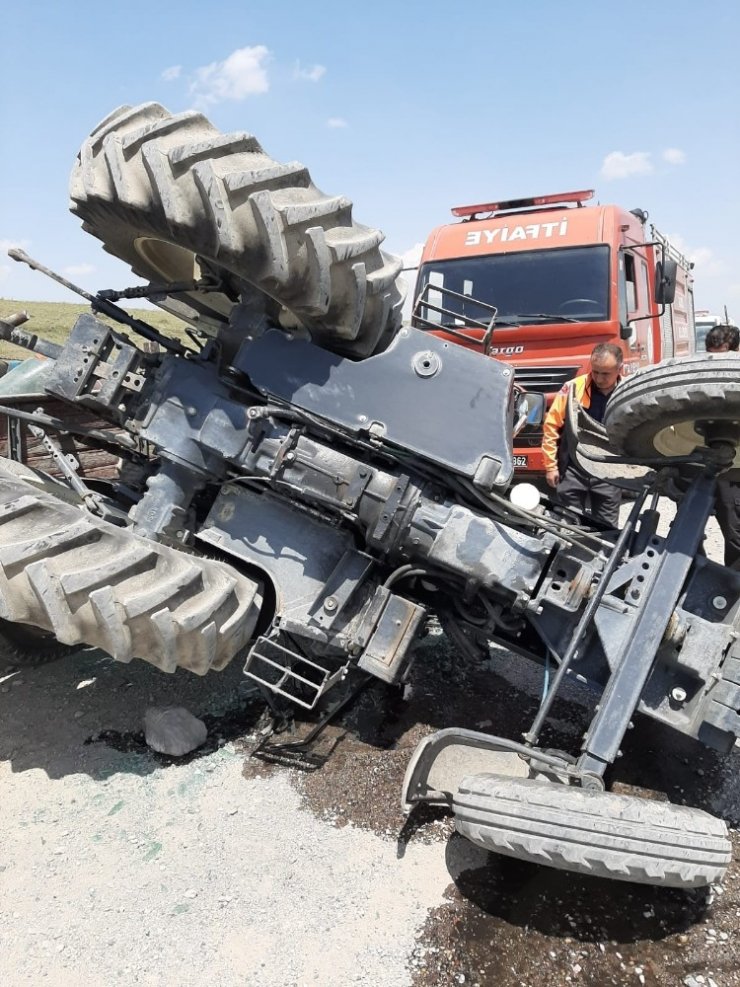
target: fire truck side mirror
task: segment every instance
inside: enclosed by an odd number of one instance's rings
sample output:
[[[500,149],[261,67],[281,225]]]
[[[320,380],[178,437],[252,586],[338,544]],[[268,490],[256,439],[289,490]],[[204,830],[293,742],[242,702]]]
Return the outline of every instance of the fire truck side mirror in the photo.
[[[626,324],[620,324],[620,338],[624,340],[628,340],[632,338],[633,330],[632,325],[628,323]]]
[[[654,292],[656,303],[660,305],[668,305],[673,303],[675,297],[678,263],[673,259],[664,257],[663,260],[656,263]]]
[[[518,433],[524,425],[535,426],[541,425],[544,419],[545,409],[545,398],[544,394],[533,392],[522,392],[517,395],[515,405],[515,413],[514,436]]]

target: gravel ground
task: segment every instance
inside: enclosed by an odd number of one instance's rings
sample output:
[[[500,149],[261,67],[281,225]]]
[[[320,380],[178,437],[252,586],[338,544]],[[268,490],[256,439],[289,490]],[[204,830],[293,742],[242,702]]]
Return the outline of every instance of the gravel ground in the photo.
[[[291,984],[407,984],[406,958],[415,935],[449,883],[442,848],[419,843],[397,860],[395,842],[359,828],[330,826],[305,809],[287,771],[243,778],[244,755],[232,741],[216,740],[212,751],[171,766],[124,731],[138,730],[145,708],[152,703],[180,703],[200,713],[220,713],[248,702],[238,668],[202,681],[182,674],[169,678],[141,663],[121,666],[95,652],[5,679],[2,686],[2,883],[0,964],[5,984],[146,984],[256,984],[279,987]],[[103,731],[105,739],[86,743]]]
[[[579,877],[487,854],[454,834],[448,816],[431,809],[405,821],[399,809],[399,786],[410,753],[423,735],[447,724],[490,729],[513,736],[534,712],[541,685],[538,670],[499,650],[477,667],[464,663],[441,636],[425,642],[406,697],[374,684],[323,738],[319,749],[332,752],[321,769],[309,773],[252,757],[264,709],[236,667],[201,680],[188,674],[164,675],[141,661],[125,666],[91,651],[42,668],[0,676],[0,981],[9,985],[201,984],[276,987],[307,984],[430,987],[441,984],[549,987],[563,984],[740,985],[740,869],[736,859],[723,888],[686,892]],[[614,784],[619,789],[700,806],[723,816],[735,828],[740,821],[739,756],[721,758],[688,742],[670,745],[657,725],[642,721],[633,732]],[[207,721],[210,739],[202,750],[176,762],[147,750],[140,729],[147,706],[179,703]],[[586,714],[585,697],[571,687],[556,704],[548,741],[568,749],[577,743]],[[707,552],[717,558],[720,542],[712,525]],[[296,722],[293,738],[303,735],[311,724]]]

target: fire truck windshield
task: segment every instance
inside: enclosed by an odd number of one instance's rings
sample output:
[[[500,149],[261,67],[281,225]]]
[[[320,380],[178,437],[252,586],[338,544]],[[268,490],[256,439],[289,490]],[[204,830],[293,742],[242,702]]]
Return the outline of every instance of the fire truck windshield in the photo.
[[[496,308],[496,325],[544,324],[561,322],[604,321],[609,317],[609,248],[605,245],[505,253],[427,262],[419,270],[415,315],[425,322],[441,326],[464,326],[474,320],[487,324]]]

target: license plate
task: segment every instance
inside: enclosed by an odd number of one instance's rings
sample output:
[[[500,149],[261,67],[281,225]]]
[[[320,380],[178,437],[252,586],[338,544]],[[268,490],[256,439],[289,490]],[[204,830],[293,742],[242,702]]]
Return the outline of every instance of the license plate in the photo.
[[[527,468],[528,464],[528,457],[525,455],[514,455],[513,458],[513,464],[515,468]]]

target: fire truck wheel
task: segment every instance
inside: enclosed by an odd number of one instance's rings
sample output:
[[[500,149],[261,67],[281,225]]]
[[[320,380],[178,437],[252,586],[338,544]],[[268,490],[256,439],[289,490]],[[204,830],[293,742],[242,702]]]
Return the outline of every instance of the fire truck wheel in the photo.
[[[636,458],[656,458],[688,455],[705,444],[701,423],[709,421],[721,426],[731,442],[734,438],[737,450],[740,431],[731,423],[740,421],[740,361],[735,354],[717,354],[670,359],[635,374],[621,383],[610,398],[603,421],[615,452]],[[740,466],[740,452],[736,452],[734,466]]]
[[[280,164],[267,155],[253,136],[242,132],[224,135],[196,111],[173,115],[156,102],[135,107],[122,106],[102,121],[82,146],[70,180],[71,210],[82,219],[84,229],[103,242],[105,250],[125,261],[137,275],[157,284],[207,279],[220,284],[219,290],[198,289],[162,295],[156,303],[204,332],[214,334],[225,325],[234,306],[256,292],[270,320],[287,328],[304,327],[322,347],[359,359],[385,348],[400,328],[403,293],[400,280],[401,260],[379,250],[384,234],[352,221],[352,203],[345,196],[326,196],[313,183],[307,170],[299,163]]]
[[[477,845],[497,853],[559,869],[630,882],[677,887],[701,887],[721,880],[733,856],[725,822],[697,809],[623,795],[591,791],[532,780],[483,774],[464,778],[452,803],[457,831]]]
[[[79,651],[79,646],[62,644],[52,635],[36,627],[7,621],[0,618],[0,668],[25,668],[36,667],[56,660]]]

